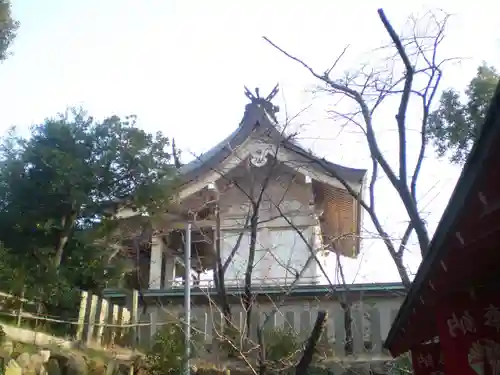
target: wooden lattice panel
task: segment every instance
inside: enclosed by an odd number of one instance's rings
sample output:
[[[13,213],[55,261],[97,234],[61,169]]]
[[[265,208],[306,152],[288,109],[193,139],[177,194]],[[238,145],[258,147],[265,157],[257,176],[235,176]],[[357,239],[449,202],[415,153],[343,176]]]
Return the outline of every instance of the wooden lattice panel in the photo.
[[[338,251],[340,254],[351,257],[357,256],[359,238],[357,218],[357,204],[355,199],[344,189],[329,187],[324,187],[323,194],[323,203],[324,211],[322,217],[322,231],[324,244],[331,244],[334,251]]]

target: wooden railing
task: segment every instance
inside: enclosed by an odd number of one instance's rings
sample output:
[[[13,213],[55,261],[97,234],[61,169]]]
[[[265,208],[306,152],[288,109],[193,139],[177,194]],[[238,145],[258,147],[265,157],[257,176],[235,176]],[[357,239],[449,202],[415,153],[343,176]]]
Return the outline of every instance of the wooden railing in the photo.
[[[284,288],[286,288],[293,284],[294,285],[320,285],[319,277],[303,276],[297,281],[295,281],[295,276],[291,275],[288,277],[277,277],[255,278],[252,280],[259,285],[274,286],[278,285]],[[228,278],[224,280],[227,287],[243,287],[245,283],[244,278],[240,277],[238,278]],[[166,280],[165,284],[170,288],[183,288],[184,284],[184,280],[181,276],[172,280]],[[208,288],[214,288],[215,284],[212,279],[206,280],[202,279],[193,283],[194,286]]]
[[[403,296],[387,292],[355,298],[350,308],[352,340],[352,352],[346,352],[346,335],[345,312],[338,301],[332,298],[289,298],[281,305],[278,297],[260,301],[253,308],[251,323],[250,338],[257,333],[257,325],[266,322],[265,328],[290,327],[301,337],[305,339],[310,332],[318,311],[323,310],[327,311],[329,316],[324,337],[332,347],[337,358],[355,357],[359,360],[365,361],[388,359],[382,350],[383,342],[389,332],[390,326],[403,300]],[[140,345],[146,345],[151,342],[151,337],[166,323],[174,321],[182,321],[183,315],[182,299],[172,302],[169,298],[163,302],[146,296],[147,308],[140,306],[137,290],[127,293],[127,304],[112,304],[113,299],[108,300],[83,292],[80,313],[78,339],[88,343],[97,343],[103,346],[115,344],[126,332],[138,337]],[[216,343],[216,338],[220,334],[221,318],[220,312],[214,303],[209,303],[210,299],[205,299],[206,303],[192,305],[192,329],[199,333],[207,345]],[[246,325],[245,314],[241,305],[232,305],[233,325],[242,329]]]

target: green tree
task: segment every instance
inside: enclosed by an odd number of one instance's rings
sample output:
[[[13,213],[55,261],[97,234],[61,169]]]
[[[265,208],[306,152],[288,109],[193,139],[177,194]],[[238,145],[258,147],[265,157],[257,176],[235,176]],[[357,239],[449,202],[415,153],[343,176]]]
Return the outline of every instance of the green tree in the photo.
[[[71,306],[78,288],[100,290],[109,282],[122,276],[119,264],[111,260],[119,244],[113,236],[123,222],[110,217],[110,208],[115,202],[125,200],[137,207],[144,207],[150,211],[164,208],[169,203],[171,195],[170,186],[175,169],[171,165],[170,141],[162,133],[150,134],[137,127],[135,116],[130,116],[123,119],[115,115],[98,122],[81,111],[73,110],[33,127],[29,137],[20,137],[12,133],[4,139],[0,169],[0,240],[2,244],[0,259],[0,284],[14,293],[24,288],[26,297],[36,299],[44,303]]]
[[[461,95],[453,89],[446,90],[441,95],[439,107],[429,115],[429,124],[427,132],[428,138],[435,145],[438,156],[449,155],[452,163],[464,163],[475,139],[480,131],[486,115],[487,110],[494,93],[500,77],[499,73],[493,67],[483,63],[477,70],[477,74],[470,82],[465,91],[465,103],[461,101]]]
[[[10,0],[0,0],[0,61],[5,60],[7,56],[7,51],[12,42],[16,35],[16,32],[20,24],[12,18],[11,5]]]

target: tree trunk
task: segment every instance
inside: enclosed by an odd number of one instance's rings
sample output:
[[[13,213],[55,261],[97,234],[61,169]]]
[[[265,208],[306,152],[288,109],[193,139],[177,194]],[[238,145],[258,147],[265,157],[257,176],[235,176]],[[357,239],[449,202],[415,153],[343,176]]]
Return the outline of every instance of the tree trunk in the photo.
[[[295,369],[295,375],[307,375],[308,371],[307,371],[313,359],[313,355],[315,354],[316,347],[322,335],[325,326],[327,321],[328,315],[326,311],[319,311],[312,331],[304,350],[302,357],[297,365]]]
[[[218,295],[218,304],[222,311],[224,319],[225,327],[231,327],[232,323],[232,315],[230,306],[228,302],[225,284],[225,271],[222,263],[221,254],[221,240],[220,207],[217,201],[215,208],[215,215],[216,221],[215,236],[214,240],[216,256],[216,263],[214,269],[214,280]]]
[[[257,239],[258,219],[258,211],[259,207],[254,206],[252,216],[250,222],[250,236],[249,253],[247,266],[245,276],[245,280],[243,301],[244,307],[246,311],[246,331],[247,335],[249,335],[251,323],[251,319],[252,305],[253,304],[251,286],[252,288],[252,277],[254,265],[255,257],[255,252]]]

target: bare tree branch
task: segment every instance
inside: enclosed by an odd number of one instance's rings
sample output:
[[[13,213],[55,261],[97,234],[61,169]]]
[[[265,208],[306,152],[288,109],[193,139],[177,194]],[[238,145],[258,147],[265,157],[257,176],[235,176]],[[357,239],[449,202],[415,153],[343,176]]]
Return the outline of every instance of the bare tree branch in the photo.
[[[380,150],[373,127],[371,113],[366,102],[359,92],[345,85],[332,81],[326,74],[321,75],[317,73],[307,64],[298,58],[290,54],[278,46],[266,37],[262,37],[271,45],[285,55],[300,64],[311,72],[313,76],[321,80],[335,90],[342,93],[355,101],[360,107],[361,112],[366,128],[366,136],[371,155],[381,167],[400,196],[411,220],[417,222],[421,221],[419,215],[416,204],[411,195],[406,183],[403,184],[399,178],[395,174]],[[420,224],[415,227],[421,248],[422,253],[425,254],[427,250],[429,242],[429,237],[426,229],[424,225]]]
[[[382,9],[378,9],[378,15],[391,40],[392,44],[379,48],[379,50],[394,49],[395,53],[389,56],[385,66],[378,70],[365,65],[355,74],[346,74],[340,79],[332,79],[331,75],[339,60],[345,53],[344,49],[331,68],[320,74],[301,59],[289,53],[266,37],[262,38],[280,52],[305,68],[315,77],[326,85],[326,91],[332,94],[339,94],[354,101],[359,110],[349,113],[332,110],[335,115],[355,125],[365,135],[372,160],[372,175],[368,186],[369,202],[365,201],[359,192],[354,190],[348,182],[331,173],[359,203],[368,214],[395,263],[404,285],[409,286],[410,282],[402,260],[403,254],[412,232],[416,233],[422,254],[426,254],[429,244],[429,237],[426,226],[420,215],[417,204],[417,183],[425,154],[427,124],[431,106],[440,82],[443,64],[454,59],[444,59],[437,62],[437,49],[443,38],[448,15],[441,20],[433,13],[427,14],[430,24],[437,26],[435,34],[426,27],[426,35],[418,35],[417,20],[412,18],[413,28],[411,37],[400,37],[395,31]],[[398,194],[409,216],[409,224],[400,241],[397,250],[392,240],[382,226],[375,209],[375,186],[378,179],[378,167],[381,168]],[[396,112],[396,120],[399,138],[399,174],[395,174],[379,147],[374,129],[372,117],[375,111],[388,95],[399,95],[399,107]],[[421,134],[420,145],[413,174],[408,176],[407,168],[408,158],[406,146],[407,138],[407,113],[411,95],[419,97],[422,103]],[[393,61],[401,61],[405,71],[401,77],[396,76],[397,69],[387,64]],[[423,79],[415,80],[417,73]],[[369,108],[369,102],[374,105]]]
[[[397,35],[392,26],[386,17],[383,10],[379,8],[378,13],[382,22],[393,42],[397,50],[399,55],[403,61],[406,70],[404,87],[398,112],[396,118],[398,126],[399,138],[399,160],[400,166],[399,179],[402,184],[407,184],[406,159],[407,159],[406,150],[406,114],[410,97],[414,74],[412,65],[398,35]]]

